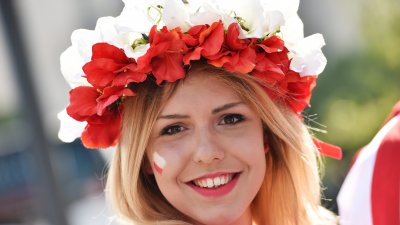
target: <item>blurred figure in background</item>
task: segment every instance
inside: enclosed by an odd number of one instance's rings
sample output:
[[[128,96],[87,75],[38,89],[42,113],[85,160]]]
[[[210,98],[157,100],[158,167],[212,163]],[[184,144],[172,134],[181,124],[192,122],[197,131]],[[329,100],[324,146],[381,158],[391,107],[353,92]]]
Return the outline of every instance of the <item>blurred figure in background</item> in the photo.
[[[400,132],[400,100],[395,106],[391,114],[386,121],[384,125],[369,144],[359,151],[338,195],[339,214],[341,218],[341,224],[346,225],[368,225],[372,224],[377,225],[389,225],[400,224]]]

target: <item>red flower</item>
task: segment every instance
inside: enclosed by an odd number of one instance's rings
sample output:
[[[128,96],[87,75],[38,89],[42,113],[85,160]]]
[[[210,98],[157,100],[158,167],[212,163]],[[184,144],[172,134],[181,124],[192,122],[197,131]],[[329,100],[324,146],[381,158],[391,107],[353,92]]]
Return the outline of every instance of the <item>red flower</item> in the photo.
[[[112,45],[105,43],[98,43],[92,46],[92,60],[83,66],[83,71],[85,72],[88,82],[97,88],[102,89],[111,84],[111,83],[116,77],[121,75],[127,77],[137,82],[141,82],[145,80],[147,76],[145,72],[141,72],[137,70],[136,63],[134,59],[131,59],[126,56],[122,49],[120,49]]]
[[[130,82],[141,83],[146,79],[147,75],[144,71],[139,69],[134,59],[128,58],[122,50],[106,43],[98,43],[93,46],[93,51],[92,60],[83,67],[85,73],[88,80],[93,86],[84,86],[78,87],[70,91],[70,103],[67,108],[67,113],[73,118],[79,121],[86,121],[87,125],[81,137],[83,144],[88,148],[105,148],[116,144],[119,136],[119,132],[121,124],[122,97],[136,95],[133,91],[127,87]]]
[[[231,72],[236,72],[244,74],[250,73],[254,69],[256,60],[256,52],[253,46],[253,40],[249,39],[239,39],[239,25],[236,23],[232,23],[229,27],[226,35],[224,44],[220,52],[214,55],[207,56],[208,63],[217,67],[223,67],[227,70]]]
[[[118,102],[121,96],[133,96],[134,94],[131,90],[122,86],[113,86],[104,88],[104,93],[92,87],[78,87],[70,91],[70,103],[67,109],[67,113],[73,118],[79,121],[85,121],[88,123],[82,135],[82,143],[88,148],[103,148],[111,146],[115,144],[119,135],[121,107]]]
[[[288,57],[288,51],[285,47],[282,51],[278,51],[271,53],[263,52],[257,53],[256,61],[256,65],[254,69],[251,74],[253,76],[263,83],[267,83],[270,85],[274,85],[284,79],[286,75],[290,70],[289,65],[290,65],[290,61]],[[272,49],[269,47],[265,47],[270,51]],[[260,48],[263,50],[265,48]]]
[[[67,108],[67,112],[70,116],[78,121],[85,121],[91,116],[97,113],[97,98],[102,94],[99,92],[94,88],[92,87],[82,86],[71,90],[69,94],[70,94],[70,103]]]
[[[273,62],[271,59],[269,59],[267,54],[263,53],[258,53],[256,59],[256,65],[254,69],[251,74],[252,76],[257,78],[260,82],[265,83],[269,83],[267,84],[273,85],[285,78],[285,73],[282,67]]]
[[[173,82],[184,77],[185,75],[185,71],[183,67],[183,54],[188,50],[185,43],[181,38],[181,31],[177,28],[170,31],[165,27],[158,31],[156,26],[152,26],[149,37],[150,47],[146,53],[146,54],[139,58],[138,61],[139,69],[151,70],[156,79],[157,84],[159,84],[163,81]]]
[[[192,46],[196,42],[197,46],[185,55],[183,60],[185,65],[189,64],[191,60],[199,60],[202,56],[206,58],[213,55],[217,54],[220,50],[224,41],[224,30],[223,25],[221,21],[217,22],[214,22],[211,26],[207,25],[202,25],[196,26],[190,29],[187,34],[183,36],[183,39],[186,40],[185,42]]]
[[[121,107],[118,109],[116,109],[119,113],[112,112],[108,111],[101,117],[97,116],[93,116],[88,119],[88,124],[82,134],[81,138],[82,142],[86,148],[105,148],[116,145],[119,139],[120,132],[121,126],[121,113],[122,109]]]
[[[108,107],[117,101],[120,97],[125,96],[134,96],[135,94],[131,89],[123,87],[124,86],[113,86],[105,88],[103,94],[97,98],[97,103],[98,101],[97,108],[97,115],[102,116],[106,109]]]
[[[260,44],[256,45],[263,49],[266,53],[271,53],[280,52],[284,50],[284,41],[277,36],[273,36],[266,39]]]
[[[302,77],[296,72],[292,71],[288,73],[286,79],[283,80],[280,85],[285,88],[287,96],[285,100],[292,110],[297,113],[301,113],[305,108],[305,107],[310,106],[311,93],[313,89],[316,85],[316,76],[310,76]]]

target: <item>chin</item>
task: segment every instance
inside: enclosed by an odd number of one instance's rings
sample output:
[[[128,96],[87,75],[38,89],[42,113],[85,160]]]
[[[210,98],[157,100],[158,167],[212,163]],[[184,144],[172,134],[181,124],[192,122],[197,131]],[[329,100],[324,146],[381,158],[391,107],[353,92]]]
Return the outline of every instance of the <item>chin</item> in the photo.
[[[233,215],[230,213],[229,215],[225,215],[217,214],[214,216],[213,214],[212,216],[205,214],[206,215],[202,215],[202,218],[198,218],[194,224],[197,225],[233,225],[235,224],[240,225],[244,224],[243,222],[239,223],[239,220],[241,220],[241,217],[237,215]]]

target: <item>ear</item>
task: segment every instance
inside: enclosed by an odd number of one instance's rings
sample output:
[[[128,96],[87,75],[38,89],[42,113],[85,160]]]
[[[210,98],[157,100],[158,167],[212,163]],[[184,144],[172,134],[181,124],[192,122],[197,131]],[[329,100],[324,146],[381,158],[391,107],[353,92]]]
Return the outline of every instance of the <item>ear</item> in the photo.
[[[264,153],[265,153],[269,152],[270,148],[268,143],[264,143]]]
[[[145,173],[148,174],[154,174],[153,169],[151,166],[150,160],[149,160],[147,155],[145,155],[143,161],[143,168]]]
[[[264,143],[264,152],[267,153],[270,149],[269,142],[269,138],[266,132],[264,130],[264,135],[263,139]]]

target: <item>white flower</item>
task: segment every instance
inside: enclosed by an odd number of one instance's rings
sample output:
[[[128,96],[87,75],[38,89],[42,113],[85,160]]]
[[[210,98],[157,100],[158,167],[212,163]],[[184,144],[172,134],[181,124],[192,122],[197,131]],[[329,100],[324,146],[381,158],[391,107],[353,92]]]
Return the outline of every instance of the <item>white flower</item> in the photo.
[[[222,20],[221,13],[212,5],[208,2],[203,2],[203,4],[201,5],[192,5],[192,10],[193,12],[190,17],[190,22],[193,26],[206,24],[210,24],[210,25],[214,22],[221,20]]]
[[[132,47],[133,42],[137,39],[142,38],[141,33],[135,32],[133,31],[133,27],[122,26],[118,23],[119,19],[112,17],[103,17],[98,19],[95,30],[78,29],[73,32],[71,36],[71,40],[72,46],[71,46],[61,54],[60,59],[61,72],[71,88],[75,88],[79,86],[91,86],[84,77],[84,73],[82,67],[91,60],[92,52],[92,46],[97,43],[101,42],[105,42],[123,49],[128,57],[131,57],[136,59],[145,54],[149,46],[148,44],[139,46],[133,50]]]
[[[281,36],[285,43],[285,46],[289,48],[290,49],[294,48],[295,45],[303,39],[304,39],[304,31],[303,27],[304,27],[302,22],[298,15],[296,14],[297,15],[293,16],[285,21],[285,25],[281,27]]]
[[[61,71],[64,77],[72,89],[79,86],[91,86],[83,76],[84,74],[82,67],[90,60],[92,53],[92,45],[99,41],[99,35],[95,32],[90,30],[80,29],[74,31],[71,36],[72,45],[60,55],[60,63]]]
[[[315,75],[319,75],[324,69],[327,63],[327,60],[322,52],[321,48],[326,44],[321,34],[315,34],[305,38],[298,43],[292,50],[293,54],[293,58],[290,65],[290,69],[296,72],[300,73],[301,76]]]
[[[179,27],[183,30],[181,31],[186,31],[190,29],[189,16],[189,12],[182,0],[167,0],[165,3],[163,11],[162,19],[165,25],[170,29],[177,28],[175,27]]]
[[[219,9],[223,11],[221,13],[225,27],[229,25],[233,22],[239,21],[242,29],[241,30],[240,38],[259,38],[263,36],[266,32],[266,22],[264,14],[264,9],[261,4],[260,0],[250,0],[246,1],[240,0],[234,0],[228,1],[223,0],[216,2]],[[229,15],[229,18],[223,15]]]
[[[137,32],[133,31],[133,27],[122,26],[118,23],[118,19],[113,17],[103,17],[98,20],[96,26],[95,30],[100,37],[101,42],[105,42],[115,46],[124,50],[125,54],[129,57],[137,59],[139,57],[145,54],[150,45],[142,45],[134,49],[133,50],[132,45],[135,40],[142,38],[142,34]]]
[[[77,87],[80,86],[90,86],[90,85],[87,81],[87,79],[82,76],[84,74],[82,68],[82,67],[85,63],[77,50],[77,49],[72,46],[71,46],[61,54],[60,59],[61,71],[65,79],[72,89]]]
[[[130,31],[138,33],[146,33],[148,34],[152,26],[156,24],[160,16],[159,11],[151,7],[155,7],[158,5],[164,5],[164,1],[160,0],[123,0],[125,6],[120,14],[117,18],[117,22],[118,26],[128,28]]]
[[[57,116],[60,121],[60,129],[58,135],[58,136],[61,141],[69,143],[74,141],[75,139],[80,137],[85,128],[87,124],[86,122],[81,122],[77,121],[72,118],[67,114],[66,109],[62,110]]]

